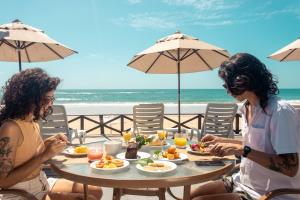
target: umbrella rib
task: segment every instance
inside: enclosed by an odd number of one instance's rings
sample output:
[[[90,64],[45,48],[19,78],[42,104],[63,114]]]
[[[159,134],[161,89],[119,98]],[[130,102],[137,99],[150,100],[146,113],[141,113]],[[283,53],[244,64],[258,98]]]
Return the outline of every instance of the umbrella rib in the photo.
[[[59,57],[59,58],[64,59],[61,55],[54,50],[49,46],[47,44],[43,43],[44,47],[45,46],[51,51]]]
[[[220,52],[216,50],[212,50],[215,52],[218,54],[219,54],[227,58],[229,58],[229,56],[227,56],[227,55]]]
[[[25,49],[33,45],[34,44],[36,43],[34,42],[30,42],[32,43],[28,43],[26,46],[25,44],[23,48]]]
[[[174,59],[172,60],[177,61],[177,58],[172,54],[168,51],[165,51]]]
[[[145,73],[149,73],[148,72],[153,66],[159,58],[162,54],[163,56],[163,52],[160,52],[156,59],[154,61],[146,71]]]
[[[128,66],[135,62],[136,61],[146,55],[144,54],[140,56],[139,56],[129,63],[126,65]]]
[[[174,58],[170,56],[165,54],[162,52],[162,56],[163,55],[172,60],[176,61],[178,60],[174,60]]]
[[[293,49],[290,53],[288,53],[285,57],[280,60],[280,62],[283,61],[295,51],[297,49]]]
[[[205,63],[210,70],[212,70],[212,67],[205,61],[201,55],[197,52],[199,50],[194,50],[194,53]]]
[[[180,59],[181,60],[185,59],[184,58],[188,53],[191,49],[188,49],[185,53]]]
[[[18,48],[17,47],[10,43],[6,40],[3,40],[3,43],[13,48],[14,49]]]
[[[31,60],[30,60],[28,52],[26,46],[25,49],[24,47],[25,51],[28,62],[31,62]]]
[[[192,52],[184,57],[181,58],[181,61],[189,57],[193,54],[194,54],[196,50],[193,49],[193,52]]]

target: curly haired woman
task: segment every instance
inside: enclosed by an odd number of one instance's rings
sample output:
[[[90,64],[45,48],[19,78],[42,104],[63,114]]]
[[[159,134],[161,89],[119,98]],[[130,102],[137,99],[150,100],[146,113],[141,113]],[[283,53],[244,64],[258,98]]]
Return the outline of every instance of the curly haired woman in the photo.
[[[12,76],[7,82],[5,86],[1,103],[3,106],[0,113],[0,188],[21,189],[33,194],[38,199],[48,199],[55,200],[62,199],[66,200],[71,199],[83,199],[83,185],[62,179],[52,179],[48,181],[46,175],[41,169],[43,163],[62,151],[68,142],[66,137],[60,134],[50,137],[43,141],[41,137],[37,120],[43,119],[51,113],[55,90],[60,82],[60,78],[50,77],[42,69],[35,68],[22,71]],[[98,187],[88,187],[89,199],[100,199],[102,195],[102,190]],[[18,196],[5,194],[0,199],[6,200],[10,199],[18,200]]]
[[[192,191],[191,195],[193,199],[202,200],[250,200],[259,199],[262,195],[268,191],[281,188],[300,188],[299,157],[299,138],[298,119],[294,108],[286,102],[277,97],[278,92],[277,83],[265,65],[252,55],[245,53],[240,53],[233,56],[227,61],[223,62],[219,70],[219,75],[224,82],[224,87],[230,95],[239,101],[245,102],[241,109],[242,116],[243,120],[242,141],[222,138],[208,134],[203,137],[202,141],[209,145],[210,151],[213,155],[222,156],[235,154],[242,157],[239,172],[222,180],[214,181],[208,183]],[[276,200],[299,199],[299,196],[293,196],[281,195]]]

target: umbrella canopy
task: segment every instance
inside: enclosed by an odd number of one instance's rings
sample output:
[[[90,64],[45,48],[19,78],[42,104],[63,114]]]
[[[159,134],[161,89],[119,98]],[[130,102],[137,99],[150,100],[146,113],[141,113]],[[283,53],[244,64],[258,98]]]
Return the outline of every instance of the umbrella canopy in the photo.
[[[284,61],[291,61],[300,60],[300,38],[298,38],[298,39],[291,43],[279,50],[267,57],[269,58],[277,60],[281,62]]]
[[[36,28],[24,24],[18,20],[14,20],[12,23],[0,25],[0,61],[19,62],[19,69],[21,72],[21,62],[36,62],[49,61],[53,60],[62,59],[77,52],[65,46],[50,38],[42,31]]]
[[[181,130],[180,113],[180,73],[187,73],[198,72],[202,71],[211,70],[217,67],[224,61],[228,59],[230,55],[226,50],[213,45],[209,44],[191,36],[182,33],[178,31],[176,33],[158,40],[156,44],[145,50],[140,53],[136,54],[132,59],[127,65],[145,73],[162,74],[177,74],[178,78],[178,132],[182,131]]]

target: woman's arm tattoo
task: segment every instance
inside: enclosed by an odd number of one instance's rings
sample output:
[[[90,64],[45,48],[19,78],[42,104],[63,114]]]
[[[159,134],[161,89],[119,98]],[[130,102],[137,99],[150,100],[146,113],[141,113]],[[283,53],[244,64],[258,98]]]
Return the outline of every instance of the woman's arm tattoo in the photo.
[[[299,165],[298,160],[298,154],[296,153],[290,153],[288,154],[281,154],[270,158],[270,162],[269,169],[282,173],[289,176],[293,176],[297,173]]]
[[[0,138],[0,174],[5,173],[9,173],[13,168],[13,164],[12,160],[9,156],[12,151],[10,146],[9,145],[10,138],[8,137],[4,137]]]

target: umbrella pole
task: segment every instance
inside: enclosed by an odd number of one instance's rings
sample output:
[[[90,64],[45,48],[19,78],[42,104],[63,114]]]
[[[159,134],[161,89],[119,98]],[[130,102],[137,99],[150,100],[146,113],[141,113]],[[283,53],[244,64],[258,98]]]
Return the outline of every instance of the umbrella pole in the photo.
[[[19,71],[20,73],[22,69],[21,64],[21,53],[19,49],[16,51],[18,51],[18,55],[19,67]]]
[[[180,99],[180,62],[178,59],[177,63],[177,67],[178,83],[178,133],[181,133],[181,108],[180,104],[181,106]]]

